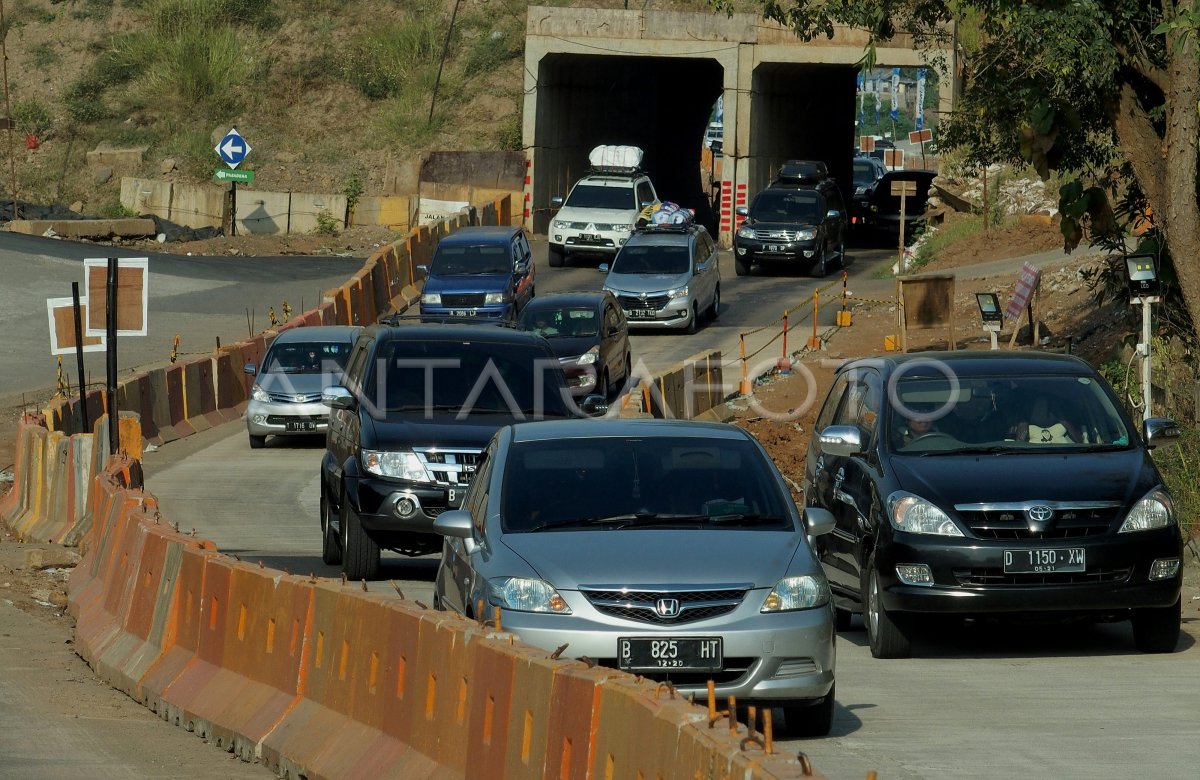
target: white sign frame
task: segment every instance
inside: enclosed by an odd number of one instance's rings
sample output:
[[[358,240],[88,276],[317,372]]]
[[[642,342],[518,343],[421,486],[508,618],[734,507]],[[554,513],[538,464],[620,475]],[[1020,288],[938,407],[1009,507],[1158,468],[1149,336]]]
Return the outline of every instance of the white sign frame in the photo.
[[[138,257],[132,258],[122,257],[117,259],[118,273],[118,284],[120,277],[120,271],[126,269],[140,269],[143,273],[143,279],[141,307],[142,313],[142,329],[118,329],[115,333],[119,336],[148,336],[148,318],[149,280],[148,257]],[[102,269],[107,273],[108,258],[84,258],[84,290],[90,292],[88,285],[91,269],[98,267]],[[107,336],[107,328],[92,328],[85,320],[84,327],[84,335],[92,337]],[[108,301],[105,297],[105,307]]]
[[[51,350],[51,356],[68,355],[75,354],[76,348],[72,346],[63,346],[58,343],[58,334],[55,325],[54,310],[62,308],[74,308],[74,301],[72,297],[46,298]],[[100,344],[87,344],[82,347],[82,352],[103,352],[107,350],[106,333],[99,334]],[[81,307],[85,307],[87,303],[87,296],[82,296],[79,300]],[[88,338],[89,334],[83,333],[84,337]]]

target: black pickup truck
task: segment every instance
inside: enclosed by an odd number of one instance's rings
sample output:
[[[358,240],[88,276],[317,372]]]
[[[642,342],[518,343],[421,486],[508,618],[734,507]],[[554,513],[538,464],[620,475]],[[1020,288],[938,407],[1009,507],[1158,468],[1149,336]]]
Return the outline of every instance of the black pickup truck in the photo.
[[[331,409],[326,448],[321,467],[320,518],[322,529],[322,558],[328,565],[340,564],[348,579],[378,579],[382,548],[417,557],[441,550],[442,538],[431,530],[434,517],[459,505],[479,465],[481,453],[497,429],[520,421],[577,417],[605,412],[601,397],[585,399],[581,406],[572,401],[558,360],[545,338],[533,333],[478,325],[393,323],[365,327],[355,344],[340,384],[326,388],[322,399]]]

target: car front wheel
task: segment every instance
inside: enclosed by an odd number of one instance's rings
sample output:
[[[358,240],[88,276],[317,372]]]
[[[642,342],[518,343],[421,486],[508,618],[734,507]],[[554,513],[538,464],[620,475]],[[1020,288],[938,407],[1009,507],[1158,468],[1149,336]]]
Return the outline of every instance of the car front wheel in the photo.
[[[322,489],[320,499],[320,509],[322,536],[322,559],[325,564],[332,565],[340,565],[342,561],[342,551],[338,529],[333,527],[333,514],[324,490]]]
[[[751,262],[748,258],[745,259],[735,256],[734,260],[735,266],[735,272],[737,276],[748,276],[751,272]]]
[[[378,579],[381,559],[381,547],[366,534],[357,515],[353,514],[343,490],[339,514],[343,572],[348,580],[371,580]]]
[[[548,262],[550,267],[562,267],[565,259],[565,251],[563,247],[551,243],[548,248]]]
[[[720,285],[718,284],[715,289],[713,299],[708,314],[710,320],[715,322],[718,318],[720,313],[721,294]]]
[[[1135,646],[1140,651],[1148,653],[1166,653],[1174,651],[1178,643],[1181,624],[1181,599],[1177,601],[1172,607],[1148,608],[1134,610],[1131,617]]]
[[[789,735],[795,737],[819,737],[828,735],[831,730],[835,705],[835,686],[831,686],[829,693],[815,704],[799,706],[783,706],[783,710],[786,728]]]
[[[250,434],[248,436],[250,449],[259,449],[265,447],[266,439],[266,435],[256,435]]]
[[[686,328],[686,332],[690,335],[696,333],[698,329],[698,310],[696,305],[694,302],[691,308],[689,321]]]
[[[864,621],[872,654],[874,658],[905,658],[911,654],[910,628],[911,618],[907,615],[888,612],[882,602],[882,591],[873,555],[864,574],[863,593]]]

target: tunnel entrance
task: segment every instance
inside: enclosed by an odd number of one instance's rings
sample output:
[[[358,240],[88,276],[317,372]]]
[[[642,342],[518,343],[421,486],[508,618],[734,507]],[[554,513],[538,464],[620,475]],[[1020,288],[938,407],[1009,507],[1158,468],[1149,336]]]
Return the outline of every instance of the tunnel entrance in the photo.
[[[640,147],[644,152],[643,165],[651,177],[659,197],[696,210],[696,217],[715,237],[718,223],[701,172],[702,141],[716,100],[722,94],[723,68],[716,60],[703,58],[559,54],[549,54],[541,60],[537,75],[538,98],[533,163],[536,174],[532,201],[540,207],[556,195],[566,196],[574,182],[587,171],[589,150],[600,144],[626,144]],[[551,213],[549,208],[533,208],[533,231],[545,233]]]

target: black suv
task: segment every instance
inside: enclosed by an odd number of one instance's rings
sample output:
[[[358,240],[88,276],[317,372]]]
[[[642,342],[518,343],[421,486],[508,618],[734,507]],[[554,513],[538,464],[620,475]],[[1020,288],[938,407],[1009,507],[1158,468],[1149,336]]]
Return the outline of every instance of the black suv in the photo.
[[[1105,380],[1086,362],[1071,356],[1034,353],[959,351],[852,360],[841,367],[817,417],[805,465],[805,501],[833,512],[837,528],[814,542],[832,588],[840,628],[848,628],[851,612],[861,612],[874,657],[908,656],[918,616],[972,617],[1027,616],[1065,620],[1131,620],[1135,647],[1146,652],[1170,652],[1177,646],[1181,620],[1182,538],[1173,503],[1149,450],[1176,441],[1180,431],[1171,421],[1152,417],[1135,426]]]
[[[442,538],[432,531],[433,519],[445,510],[458,507],[476,470],[481,452],[497,429],[514,422],[583,416],[566,385],[560,363],[547,341],[538,334],[482,325],[379,324],[364,329],[352,350],[340,385],[324,389],[323,400],[331,409],[326,449],[322,460],[320,494],[323,562],[333,565],[340,563],[348,579],[377,579],[383,547],[412,557],[440,551]],[[585,399],[583,406],[594,413],[605,411],[598,399]]]
[[[793,160],[781,166],[779,176],[753,199],[749,207],[738,207],[736,213],[745,219],[735,232],[734,243],[735,272],[740,276],[748,275],[755,263],[776,262],[802,265],[812,276],[822,277],[833,267],[844,267],[847,214],[840,190],[822,162]]]

